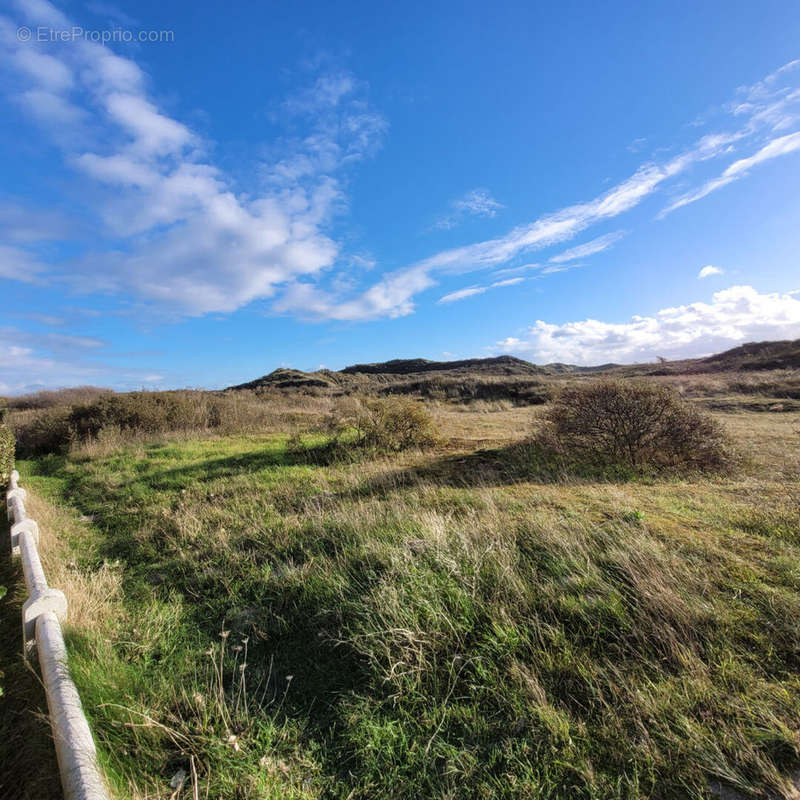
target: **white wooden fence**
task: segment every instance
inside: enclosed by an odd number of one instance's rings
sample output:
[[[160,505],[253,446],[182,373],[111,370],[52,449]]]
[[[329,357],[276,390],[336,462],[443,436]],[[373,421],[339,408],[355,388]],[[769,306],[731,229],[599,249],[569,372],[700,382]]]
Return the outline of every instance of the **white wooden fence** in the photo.
[[[29,596],[23,606],[22,617],[23,646],[26,657],[37,654],[47,700],[51,725],[65,800],[109,800],[109,794],[99,769],[94,742],[75,686],[69,674],[66,651],[61,626],[67,614],[67,602],[63,593],[48,586],[38,554],[39,531],[37,523],[27,516],[25,508],[26,492],[18,486],[19,473],[12,471],[6,496],[11,535],[11,553],[21,558],[25,582]]]

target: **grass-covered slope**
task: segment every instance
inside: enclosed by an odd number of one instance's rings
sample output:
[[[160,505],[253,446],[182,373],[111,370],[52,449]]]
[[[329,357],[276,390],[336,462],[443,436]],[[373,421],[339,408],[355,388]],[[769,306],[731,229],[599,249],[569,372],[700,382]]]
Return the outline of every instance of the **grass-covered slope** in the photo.
[[[22,462],[23,483],[46,502],[60,531],[65,566],[59,585],[102,618],[80,613],[70,632],[70,660],[104,757],[123,795],[170,798],[169,779],[181,768],[189,774],[181,797],[191,797],[194,767],[201,798],[692,798],[725,784],[748,796],[788,795],[787,779],[797,767],[800,723],[800,532],[796,414],[726,416],[740,446],[756,460],[732,478],[624,483],[554,482],[517,461],[512,472],[496,469],[496,458],[470,452],[469,439],[515,435],[528,427],[529,410],[489,414],[440,412],[443,427],[460,438],[463,452],[431,453],[345,465],[315,466],[287,454],[285,436],[237,437],[130,446],[118,452]]]

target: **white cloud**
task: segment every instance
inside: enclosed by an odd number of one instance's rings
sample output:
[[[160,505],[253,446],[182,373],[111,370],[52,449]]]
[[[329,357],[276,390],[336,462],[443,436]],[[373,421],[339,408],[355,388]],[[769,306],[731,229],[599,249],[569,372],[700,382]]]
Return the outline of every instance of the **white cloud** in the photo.
[[[16,24],[0,17],[0,52],[24,79],[11,88],[19,102],[45,124],[63,150],[66,162],[97,183],[96,191],[87,191],[107,229],[102,232],[118,238],[110,249],[76,258],[67,265],[70,282],[79,289],[132,292],[147,302],[191,314],[234,310],[256,299],[274,296],[279,287],[333,266],[340,248],[325,232],[331,218],[343,208],[343,193],[337,171],[373,153],[387,127],[381,116],[371,110],[364,99],[365,85],[344,72],[320,76],[309,89],[287,102],[284,110],[304,117],[305,138],[279,143],[283,153],[261,169],[267,187],[258,192],[236,193],[228,176],[206,160],[203,142],[187,126],[158,108],[145,92],[145,76],[135,62],[119,56],[103,45],[80,40],[63,47],[51,42],[44,54],[37,42],[19,43],[13,34]],[[47,0],[18,3],[23,22],[69,29],[71,23]],[[34,274],[33,263],[29,256],[27,272]],[[0,263],[10,261],[0,252]]]
[[[455,203],[455,208],[474,215],[483,216],[494,217],[499,209],[503,208],[503,205],[496,201],[488,190],[484,189],[473,189],[462,198]]]
[[[0,245],[0,277],[27,283],[37,283],[47,268],[31,253],[21,248],[7,245]]]
[[[487,292],[488,287],[484,286],[472,286],[452,292],[440,298],[437,302],[443,304],[454,302],[473,296]]]
[[[91,336],[62,333],[36,333],[12,327],[0,327],[0,394],[17,394],[51,388],[89,384],[98,385],[113,385],[120,389],[136,389],[147,383],[157,383],[168,378],[174,386],[181,381],[175,375],[167,376],[153,372],[152,368],[132,368],[126,363],[133,357],[151,357],[153,353],[118,353],[118,357],[124,357],[125,365],[109,360],[113,354],[108,351],[106,342]],[[50,325],[46,317],[36,321]]]
[[[0,393],[13,394],[36,389],[44,386],[85,384],[96,376],[97,368],[74,357],[74,349],[85,349],[89,342],[73,341],[70,348],[69,336],[58,340],[50,339],[47,335],[38,337],[17,329],[4,327],[0,331]]]
[[[504,275],[518,275],[518,274],[541,268],[541,264],[537,262],[522,265],[515,267],[499,269],[493,272],[492,274],[497,277]]]
[[[86,8],[97,15],[108,19],[122,26],[131,27],[138,26],[138,21],[120,9],[110,3],[94,0],[86,3]]]
[[[697,276],[698,279],[703,279],[711,276],[724,274],[724,270],[715,266],[711,265],[707,265],[702,268],[699,272]]]
[[[662,217],[674,210],[692,203],[705,197],[709,194],[747,175],[751,168],[771,159],[790,154],[800,150],[800,131],[771,140],[751,156],[737,160],[727,167],[720,176],[708,181],[701,187],[680,197],[661,212]]]
[[[611,362],[626,363],[653,361],[658,356],[670,358],[697,357],[724,350],[746,341],[800,338],[800,301],[795,292],[762,294],[750,286],[734,286],[714,294],[710,303],[700,302],[661,310],[652,316],[633,316],[627,322],[613,323],[591,319],[555,324],[538,321],[519,337],[511,337],[496,343],[492,350],[496,352],[514,352],[539,363],[564,362],[585,365],[594,365]]]
[[[85,117],[84,112],[65,99],[62,95],[43,89],[30,89],[19,94],[17,100],[25,109],[42,123],[74,126],[80,123]]]
[[[482,294],[493,288],[498,288],[516,285],[526,280],[523,276],[507,279],[499,280],[485,286],[473,286],[452,292],[440,298],[436,303],[444,304],[462,300],[472,296]]]
[[[456,227],[468,216],[473,216],[493,218],[504,206],[493,198],[487,189],[477,188],[467,192],[464,196],[455,201],[451,205],[451,211],[436,222],[433,227],[441,229],[450,229]]]
[[[34,312],[28,312],[17,315],[46,326],[55,327],[65,324],[65,319],[62,317]]]
[[[625,236],[625,231],[617,231],[596,238],[581,245],[576,246],[550,258],[550,263],[563,263],[590,256],[608,249]]]
[[[72,70],[64,63],[58,59],[45,53],[39,52],[30,48],[21,48],[17,54],[17,66],[33,78],[44,88],[59,91],[71,88],[74,81]]]
[[[57,210],[34,208],[16,198],[0,201],[0,236],[3,240],[18,243],[40,242],[63,239],[76,227],[77,222]]]
[[[551,264],[545,267],[541,271],[541,275],[548,275],[555,274],[578,268],[584,265],[580,263],[570,262],[572,263],[561,263]]]
[[[85,195],[105,225],[97,241],[118,237],[105,250],[73,261],[61,268],[78,287],[134,294],[144,302],[192,314],[235,310],[257,299],[272,298],[274,311],[312,318],[363,320],[412,314],[416,296],[435,285],[443,276],[497,268],[527,253],[570,241],[592,226],[624,214],[697,163],[727,155],[735,145],[765,128],[781,131],[794,116],[798,93],[782,84],[795,68],[789,64],[757,85],[743,88],[729,114],[745,123],[735,130],[710,133],[670,160],[644,163],[629,177],[593,199],[546,214],[499,237],[449,249],[380,276],[364,288],[364,274],[354,275],[353,263],[328,232],[332,219],[347,206],[341,170],[375,153],[387,129],[387,122],[365,102],[365,84],[341,69],[321,76],[280,108],[303,133],[271,144],[271,156],[257,171],[262,180],[256,190],[238,191],[230,177],[209,161],[203,141],[193,130],[158,106],[146,91],[147,77],[134,62],[97,43],[78,41],[65,45],[16,42],[16,24],[71,28],[71,21],[48,0],[16,0],[20,21],[0,17],[0,54],[22,77],[8,85],[16,100],[40,119],[64,153],[65,161],[93,181]],[[722,175],[730,182],[760,162],[796,148],[792,133],[764,145],[753,156],[735,161]],[[493,216],[501,206],[488,191],[477,188],[453,204],[453,214]],[[609,243],[601,237],[554,257],[544,272],[556,271],[560,265]]]
[[[570,206],[513,229],[505,236],[443,251],[409,266],[387,274],[377,283],[354,298],[346,300],[308,283],[292,286],[275,306],[280,312],[296,312],[304,316],[342,320],[363,320],[407,315],[414,311],[413,296],[437,284],[436,275],[465,273],[499,266],[522,254],[569,240],[593,224],[615,217],[634,207],[665,181],[675,176],[695,162],[717,157],[728,145],[732,137],[724,133],[703,136],[690,148],[662,165],[648,164],[641,167],[631,176],[591,201]],[[549,267],[547,273],[562,271],[560,267]]]
[[[320,76],[312,86],[301,92],[296,96],[289,99],[284,103],[284,109],[292,114],[315,114],[322,110],[334,108],[340,104],[344,98],[353,93],[357,88],[357,83],[353,76],[347,73],[338,73]]]
[[[779,118],[764,113],[774,106],[776,96],[785,100],[799,94],[774,85],[778,78],[792,71],[795,67],[787,65],[766,79],[769,88],[762,93],[763,97],[748,110],[740,111],[748,119],[741,129],[706,134],[681,153],[662,163],[645,163],[628,178],[593,200],[567,207],[514,229],[502,237],[447,250],[385,276],[379,283],[363,292],[359,297],[342,304],[333,296],[316,293],[312,286],[304,290],[303,301],[314,300],[313,304],[320,316],[342,320],[340,308],[346,307],[349,319],[371,319],[383,316],[401,316],[414,311],[414,295],[435,285],[437,275],[469,272],[499,266],[522,254],[570,240],[591,226],[629,211],[662,186],[696,164],[727,155],[735,144],[759,131],[765,125],[774,127],[787,119],[785,110]],[[749,167],[793,145],[789,142],[767,147],[760,156],[741,160],[729,168],[738,176]],[[564,269],[557,266],[549,266],[542,273],[549,274]],[[292,307],[288,298],[282,306],[285,311]]]
[[[519,284],[526,279],[523,277],[516,277],[514,278],[505,279],[493,282],[491,285],[492,288],[508,286]]]
[[[192,135],[184,125],[159,113],[154,105],[141,96],[123,92],[112,92],[104,98],[105,108],[112,120],[128,132],[132,139],[130,148],[142,158],[178,153],[191,143]]]

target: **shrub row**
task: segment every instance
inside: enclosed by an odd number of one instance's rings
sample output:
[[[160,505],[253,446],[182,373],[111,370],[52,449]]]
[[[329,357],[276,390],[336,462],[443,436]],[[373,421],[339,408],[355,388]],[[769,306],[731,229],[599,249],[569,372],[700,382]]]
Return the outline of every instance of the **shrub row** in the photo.
[[[114,394],[111,389],[89,386],[80,386],[53,390],[42,390],[37,392],[4,398],[8,408],[15,411],[33,410],[90,403],[99,397]]]
[[[105,431],[119,431],[123,436],[148,435],[177,431],[228,430],[253,430],[263,424],[271,413],[264,403],[252,400],[248,397],[187,390],[170,392],[136,392],[121,394],[103,393],[91,402],[70,406],[62,406],[18,413],[14,421],[17,438],[17,449],[20,457],[33,457],[46,454],[66,452],[72,444],[95,440]]]
[[[538,405],[548,402],[552,397],[552,388],[539,379],[520,376],[486,377],[477,376],[473,378],[438,376],[432,376],[389,384],[379,389],[381,393],[389,395],[415,394],[431,399],[464,403],[480,400],[492,401],[507,400],[517,405]]]

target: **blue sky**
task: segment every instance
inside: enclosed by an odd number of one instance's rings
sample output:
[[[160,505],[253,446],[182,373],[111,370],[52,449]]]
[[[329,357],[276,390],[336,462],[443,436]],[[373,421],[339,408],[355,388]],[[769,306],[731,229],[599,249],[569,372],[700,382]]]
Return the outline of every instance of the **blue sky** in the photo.
[[[254,378],[284,364],[309,369],[401,357],[456,358],[510,353],[539,362],[605,363],[703,355],[751,340],[800,337],[800,5],[785,2],[619,3],[124,3],[21,0],[0,9],[0,167],[0,278],[4,290],[0,326],[0,393],[86,383],[123,388],[220,387]]]

